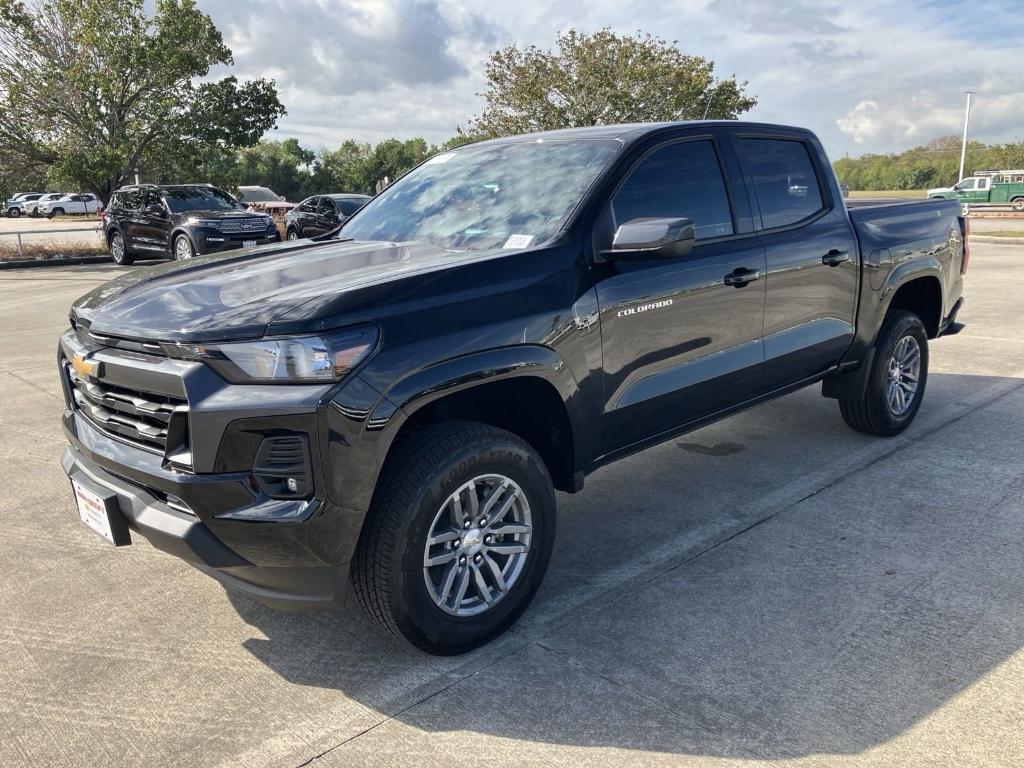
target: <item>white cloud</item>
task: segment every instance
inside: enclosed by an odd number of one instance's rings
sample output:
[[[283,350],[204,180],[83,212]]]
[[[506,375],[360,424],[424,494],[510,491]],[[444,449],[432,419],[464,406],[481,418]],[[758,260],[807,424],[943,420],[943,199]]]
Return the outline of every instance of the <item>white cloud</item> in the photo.
[[[281,123],[279,135],[294,135],[308,145],[333,145],[348,137],[368,140],[419,135],[441,142],[482,107],[483,69],[488,51],[512,42],[551,47],[557,32],[573,27],[590,32],[607,25],[621,33],[648,31],[677,42],[685,50],[715,59],[719,75],[747,79],[760,102],[748,118],[808,126],[821,136],[831,154],[893,151],[961,130],[963,89],[978,90],[971,135],[991,142],[1024,138],[1024,70],[1015,67],[1024,30],[1018,4],[1009,0],[944,0],[860,0],[856,3],[806,0],[595,0],[582,6],[538,0],[491,0],[487,4],[442,0],[200,0],[223,31],[235,54],[239,76],[275,76],[289,114]]]

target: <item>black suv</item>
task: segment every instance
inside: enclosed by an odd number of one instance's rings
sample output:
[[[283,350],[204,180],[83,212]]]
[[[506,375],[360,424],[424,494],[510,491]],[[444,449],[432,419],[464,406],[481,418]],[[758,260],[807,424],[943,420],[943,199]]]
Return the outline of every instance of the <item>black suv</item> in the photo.
[[[290,240],[321,235],[339,226],[370,200],[370,196],[358,194],[329,194],[309,197],[288,213],[285,220],[286,237]]]
[[[279,241],[280,235],[270,216],[241,210],[237,201],[225,192],[209,185],[192,184],[188,185],[136,185],[124,187],[115,192],[103,216],[105,238],[115,264],[130,265],[136,257],[149,258],[169,257],[181,261],[197,255],[239,248],[247,248]]]

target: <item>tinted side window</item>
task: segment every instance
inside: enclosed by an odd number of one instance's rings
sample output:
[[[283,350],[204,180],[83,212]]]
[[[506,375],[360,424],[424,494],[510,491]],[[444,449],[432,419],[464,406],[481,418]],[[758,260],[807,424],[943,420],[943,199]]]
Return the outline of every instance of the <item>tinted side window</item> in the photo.
[[[764,228],[768,229],[793,224],[811,216],[823,209],[823,199],[812,161],[806,145],[802,142],[793,140],[759,139],[742,139],[740,143],[749,161]]]
[[[298,210],[303,213],[315,213],[317,209],[318,199],[317,197],[306,198],[299,206]]]
[[[143,194],[141,190],[130,190],[122,193],[121,203],[126,210],[137,210],[141,209],[142,205]]]
[[[655,150],[644,158],[634,169],[615,195],[612,204],[615,228],[636,218],[655,217],[688,218],[694,222],[696,240],[729,235],[734,231],[729,200],[721,169],[713,143],[706,140],[673,143]]]
[[[361,199],[343,199],[337,202],[342,214],[349,217],[365,204],[366,201]]]
[[[337,214],[337,208],[333,200],[327,197],[323,197],[320,201],[319,212],[321,216],[329,216]]]

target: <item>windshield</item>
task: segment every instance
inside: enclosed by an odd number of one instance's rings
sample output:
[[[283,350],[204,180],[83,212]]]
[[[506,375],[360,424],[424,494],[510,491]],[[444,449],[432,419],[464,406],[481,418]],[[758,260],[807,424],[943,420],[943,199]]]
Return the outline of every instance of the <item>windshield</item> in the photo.
[[[190,187],[188,188],[170,189],[163,191],[163,197],[172,213],[177,213],[200,210],[235,210],[236,206],[232,199],[225,193],[214,188],[200,187]]]
[[[613,140],[540,140],[486,146],[467,146],[432,158],[374,198],[341,231],[341,236],[358,240],[402,242],[423,241],[449,249],[524,248],[546,242],[556,235],[587,189],[621,145]]]

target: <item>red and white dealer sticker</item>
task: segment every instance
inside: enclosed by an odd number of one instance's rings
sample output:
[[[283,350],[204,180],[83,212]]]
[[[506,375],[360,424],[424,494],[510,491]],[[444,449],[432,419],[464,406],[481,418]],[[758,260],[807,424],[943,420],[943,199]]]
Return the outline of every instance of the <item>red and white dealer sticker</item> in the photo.
[[[104,502],[102,497],[72,480],[72,484],[79,513],[82,520],[86,525],[111,543],[114,544],[114,536]]]

